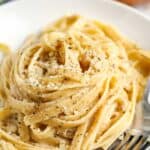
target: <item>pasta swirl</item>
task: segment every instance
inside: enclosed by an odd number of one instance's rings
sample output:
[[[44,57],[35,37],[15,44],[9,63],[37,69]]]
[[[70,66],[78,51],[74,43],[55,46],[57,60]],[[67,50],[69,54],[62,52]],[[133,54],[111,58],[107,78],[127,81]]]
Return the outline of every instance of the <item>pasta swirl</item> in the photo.
[[[134,117],[136,102],[141,99],[146,81],[150,73],[150,53],[142,50],[116,32],[113,28],[97,21],[84,18],[76,15],[66,16],[47,26],[40,34],[30,36],[16,53],[7,53],[1,63],[0,68],[0,100],[2,105],[0,109],[0,149],[7,150],[93,150],[101,147],[107,149],[114,141],[118,136],[131,126]],[[8,48],[3,45],[2,49]]]

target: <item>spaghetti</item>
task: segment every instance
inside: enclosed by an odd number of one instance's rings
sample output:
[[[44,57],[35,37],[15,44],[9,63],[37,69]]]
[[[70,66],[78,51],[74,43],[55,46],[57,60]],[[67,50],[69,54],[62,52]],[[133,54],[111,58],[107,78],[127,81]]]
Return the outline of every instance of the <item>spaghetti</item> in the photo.
[[[8,53],[1,62],[0,71],[0,98],[1,102],[0,113],[0,149],[5,150],[93,150],[101,147],[107,149],[121,133],[122,133],[131,126],[134,117],[136,102],[141,99],[146,81],[150,73],[150,53],[142,50],[132,43],[124,38],[111,27],[97,21],[84,18],[77,15],[66,16],[49,25],[39,34],[34,36],[30,36],[19,50],[15,53]]]

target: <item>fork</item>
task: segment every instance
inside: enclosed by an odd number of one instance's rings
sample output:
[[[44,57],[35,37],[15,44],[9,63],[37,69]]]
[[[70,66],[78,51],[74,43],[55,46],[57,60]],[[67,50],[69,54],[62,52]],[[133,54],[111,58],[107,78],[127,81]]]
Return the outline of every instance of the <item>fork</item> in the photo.
[[[150,150],[150,81],[149,79],[147,86],[145,90],[144,96],[144,100],[142,102],[142,119],[141,125],[140,129],[136,129],[136,127],[135,127],[132,129],[128,130],[119,137],[108,149],[109,150]],[[141,120],[141,118],[136,118],[138,119],[137,121]],[[141,114],[137,114],[140,115],[141,115]]]

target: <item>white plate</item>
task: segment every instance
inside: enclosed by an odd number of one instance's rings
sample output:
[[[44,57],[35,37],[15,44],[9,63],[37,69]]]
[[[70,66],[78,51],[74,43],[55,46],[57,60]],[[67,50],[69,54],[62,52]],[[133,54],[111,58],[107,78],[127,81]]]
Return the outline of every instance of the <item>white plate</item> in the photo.
[[[11,2],[0,7],[0,42],[4,42],[9,44],[12,48],[16,49],[21,43],[26,36],[31,33],[37,32],[40,28],[44,26],[53,20],[63,15],[70,13],[77,13],[83,15],[87,17],[95,18],[107,23],[111,24],[115,26],[124,34],[129,38],[137,42],[139,46],[144,47],[142,48],[150,49],[150,20],[141,14],[134,10],[128,7],[118,3],[107,0],[50,0],[20,0]]]

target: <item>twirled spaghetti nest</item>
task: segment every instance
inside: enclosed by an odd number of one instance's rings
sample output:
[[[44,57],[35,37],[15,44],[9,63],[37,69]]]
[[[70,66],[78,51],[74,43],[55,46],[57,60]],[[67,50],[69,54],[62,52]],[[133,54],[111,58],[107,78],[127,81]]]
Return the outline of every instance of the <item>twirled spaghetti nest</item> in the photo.
[[[150,53],[139,49],[133,44],[121,36],[111,27],[94,20],[89,20],[76,15],[74,16],[67,16],[50,25],[42,32],[38,35],[29,37],[23,45],[16,53],[10,53],[4,58],[0,67],[0,99],[2,102],[2,106],[0,110],[0,144],[3,150],[44,150],[48,149],[51,150],[55,149],[66,150],[90,150],[102,147],[105,149],[124,131],[130,127],[134,116],[136,101],[141,98],[146,80],[150,72]]]

